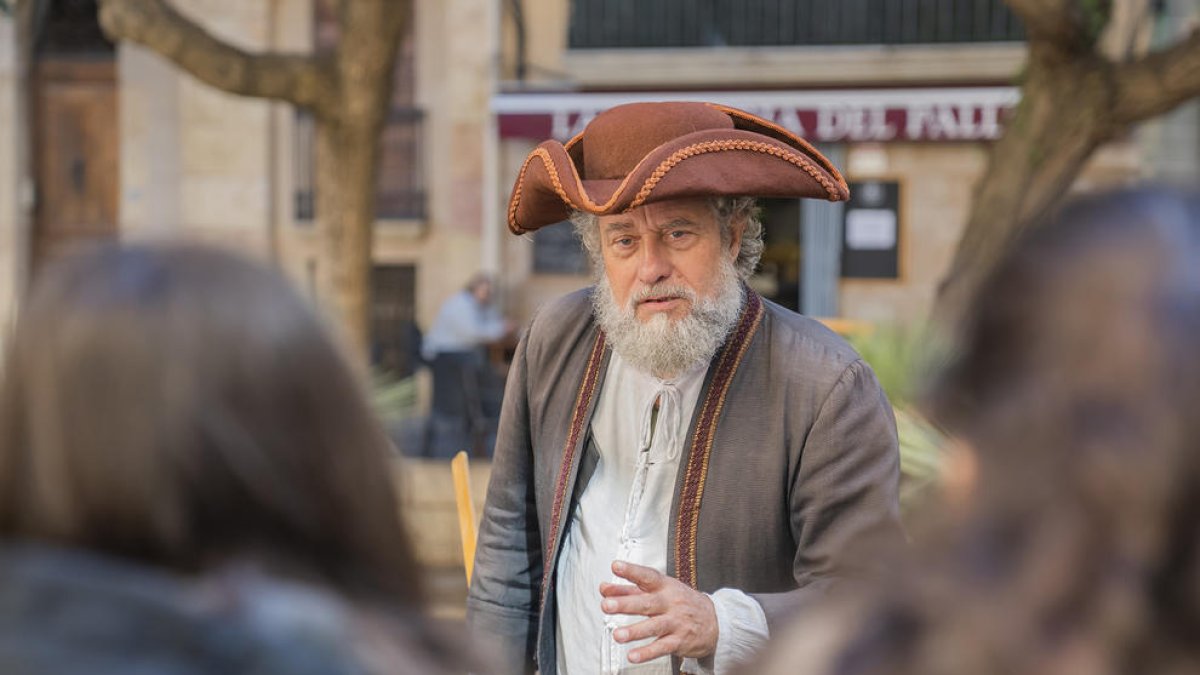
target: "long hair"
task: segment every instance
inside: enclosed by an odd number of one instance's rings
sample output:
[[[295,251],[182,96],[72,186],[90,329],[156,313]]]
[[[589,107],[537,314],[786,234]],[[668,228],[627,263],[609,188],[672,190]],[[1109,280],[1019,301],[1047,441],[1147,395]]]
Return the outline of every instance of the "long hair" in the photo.
[[[0,392],[0,537],[85,548],[185,572],[201,572],[232,559],[250,556],[283,573],[322,580],[349,594],[411,607],[421,602],[417,568],[397,510],[388,463],[389,442],[366,402],[364,389],[311,308],[277,273],[232,254],[194,246],[138,246],[108,248],[66,260],[46,271],[25,306],[8,349]]]
[[[959,356],[943,375],[928,406],[933,417],[966,442],[979,459],[978,484],[963,512],[940,529],[867,607],[828,671],[842,675],[891,674],[1112,673],[1197,673],[1200,658],[1200,482],[1200,198],[1158,189],[1139,189],[1091,197],[1074,203],[1020,240],[977,295]]]

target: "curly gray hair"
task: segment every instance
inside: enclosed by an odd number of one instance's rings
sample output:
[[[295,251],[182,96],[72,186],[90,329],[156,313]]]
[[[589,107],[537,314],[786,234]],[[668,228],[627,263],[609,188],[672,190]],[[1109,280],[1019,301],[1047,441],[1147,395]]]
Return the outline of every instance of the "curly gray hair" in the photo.
[[[745,222],[739,253],[735,265],[739,275],[744,281],[754,273],[763,251],[763,226],[759,218],[759,210],[755,197],[709,197],[709,203],[721,230],[722,242],[727,246],[731,243],[733,222],[740,220]],[[570,218],[576,233],[588,252],[596,274],[605,268],[601,251],[597,215],[581,211],[573,211]]]

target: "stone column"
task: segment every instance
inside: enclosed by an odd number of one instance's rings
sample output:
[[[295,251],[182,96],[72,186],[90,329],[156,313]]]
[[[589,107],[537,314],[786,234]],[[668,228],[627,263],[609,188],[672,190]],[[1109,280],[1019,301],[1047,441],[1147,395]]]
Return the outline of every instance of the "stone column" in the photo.
[[[834,203],[813,199],[806,199],[801,201],[801,214],[802,232],[801,240],[802,256],[800,310],[807,315],[817,317],[835,317],[839,315],[840,260],[842,250],[843,202]],[[833,146],[821,146],[821,150],[835,166],[844,166],[845,146]]]
[[[27,129],[23,112],[24,86],[15,17],[0,14],[0,349],[6,340],[24,284],[27,265],[28,201],[30,185],[27,169]]]

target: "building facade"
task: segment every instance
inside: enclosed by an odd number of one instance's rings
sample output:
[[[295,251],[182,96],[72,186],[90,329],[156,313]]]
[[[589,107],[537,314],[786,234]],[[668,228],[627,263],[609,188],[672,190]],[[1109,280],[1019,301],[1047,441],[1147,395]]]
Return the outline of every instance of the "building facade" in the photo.
[[[313,285],[318,243],[314,212],[313,121],[286,104],[231,95],[202,84],[156,54],[133,44],[109,44],[98,25],[96,0],[23,0],[0,15],[0,316],[7,319],[43,260],[79,241],[179,237],[225,245],[278,262],[303,288]],[[398,61],[392,109],[384,135],[375,246],[376,330],[384,334],[401,319],[427,326],[442,299],[478,271],[482,257],[483,150],[498,43],[498,5],[480,0],[417,0]],[[322,0],[174,0],[176,9],[218,37],[248,51],[310,52],[328,48],[337,35],[328,4]]]
[[[750,283],[767,297],[808,314],[902,325],[925,320],[965,223],[974,185],[983,171],[989,144],[1001,134],[1004,115],[1019,102],[1015,83],[1025,57],[1022,29],[1001,0],[922,2],[918,0],[860,0],[832,3],[804,0],[686,1],[680,0],[525,0],[505,5],[503,78],[492,104],[498,118],[504,185],[510,185],[523,157],[539,139],[572,137],[601,109],[629,100],[714,100],[760,114],[816,143],[845,172],[853,199],[847,204],[766,200],[762,214],[767,243],[760,271]],[[517,310],[526,315],[547,298],[586,281],[579,269],[566,263],[570,240],[565,229],[506,239],[504,272],[508,286],[523,289]],[[1131,138],[1102,149],[1088,167],[1081,182],[1092,186],[1124,181],[1147,172],[1143,149]]]
[[[631,100],[712,99],[762,114],[814,141],[843,168],[855,195],[846,206],[772,199],[763,205],[768,247],[753,286],[772,299],[810,314],[899,323],[922,321],[957,241],[989,146],[1019,94],[1012,84],[1025,57],[1020,28],[999,0],[861,0],[827,3],[805,0],[416,0],[398,65],[393,107],[385,134],[375,246],[375,334],[382,345],[409,339],[394,327],[408,320],[427,329],[441,303],[479,269],[497,273],[504,311],[522,322],[546,299],[590,283],[586,260],[566,225],[515,238],[504,227],[505,202],[525,154],[545,137],[567,139],[603,108]],[[101,238],[188,237],[251,251],[276,262],[305,288],[313,284],[318,242],[314,213],[312,120],[284,104],[228,95],[200,83],[156,55],[134,45],[108,43],[98,29],[95,0],[24,0],[0,15],[0,323],[6,324],[40,262],[71,242]],[[219,37],[250,51],[311,51],[329,48],[337,33],[324,0],[173,0],[173,5]],[[1147,174],[1188,175],[1200,155],[1161,141],[1161,133],[1115,143],[1097,154],[1081,182],[1100,186]],[[1196,134],[1195,109],[1173,122]],[[1170,10],[1183,16],[1195,0],[1175,0]],[[1151,161],[1172,150],[1171,162]]]

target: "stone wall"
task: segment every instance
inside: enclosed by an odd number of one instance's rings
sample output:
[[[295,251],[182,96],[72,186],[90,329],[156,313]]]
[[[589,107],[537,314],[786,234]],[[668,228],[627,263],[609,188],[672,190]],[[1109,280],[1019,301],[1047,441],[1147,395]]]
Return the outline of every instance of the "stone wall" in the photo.
[[[900,183],[900,278],[893,280],[870,280],[842,279],[840,293],[840,314],[847,318],[888,323],[908,323],[922,320],[928,313],[938,284],[948,265],[962,230],[970,204],[973,186],[982,172],[985,158],[985,147],[977,144],[883,144],[872,147],[871,152],[882,153],[883,162],[872,161],[869,172],[855,171],[855,148],[849,150],[846,170],[849,181],[876,179],[895,180]]]
[[[987,146],[980,144],[898,144],[874,145],[871,151],[883,153],[884,163],[868,173],[856,172],[853,147],[846,168],[848,181],[877,178],[897,180],[901,183],[900,252],[900,278],[895,280],[842,280],[840,296],[842,317],[880,323],[909,324],[922,322],[928,317],[940,282],[947,270],[965,226],[975,187],[985,168]],[[1101,147],[1085,166],[1072,189],[1077,192],[1100,190],[1138,180],[1145,171],[1145,158],[1132,138]]]
[[[119,68],[121,103],[121,230],[129,237],[184,236],[275,257],[303,288],[310,284],[319,241],[314,223],[297,221],[294,214],[295,112],[288,105],[226,94],[200,83],[152,53],[134,46],[120,45]],[[427,328],[441,303],[480,268],[483,225],[483,144],[497,43],[487,2],[480,0],[416,0],[413,19],[416,42],[416,103],[425,110],[424,170],[428,217],[421,221],[380,221],[376,226],[375,259],[381,263],[416,265],[418,323]],[[304,52],[312,49],[312,0],[185,0],[179,8],[224,39],[249,50],[278,49]]]
[[[426,583],[437,615],[449,618],[459,618],[465,614],[466,582],[460,533],[451,471],[449,461],[406,459],[397,462],[394,473],[401,514],[414,545],[417,558],[426,571]],[[477,519],[482,513],[490,471],[490,461],[472,460],[470,470],[472,499]]]
[[[378,262],[415,264],[417,268],[417,320],[427,330],[442,302],[461,287],[482,265],[484,171],[482,158],[497,39],[487,1],[478,0],[416,0],[414,11],[416,46],[416,100],[425,112],[425,168],[428,218],[422,223],[381,223],[376,232],[375,258]]]
[[[118,73],[120,92],[121,175],[120,222],[122,236],[133,238],[183,236],[266,256],[272,228],[281,227],[273,193],[287,189],[272,154],[276,140],[270,101],[231,95],[203,84],[154,53],[125,42],[118,47]],[[267,1],[189,0],[177,3],[178,9],[222,39],[251,52],[280,47],[281,35],[306,26],[288,26],[288,10],[308,3],[298,0]]]

